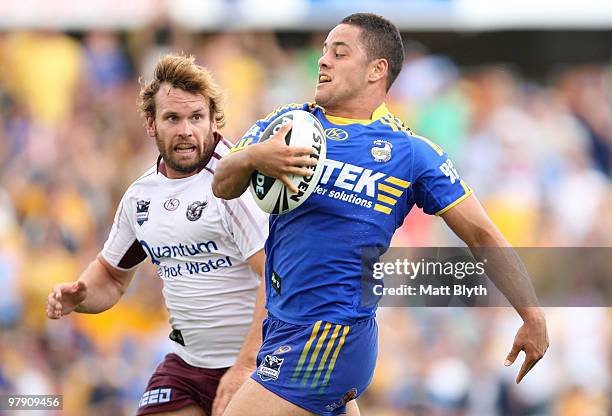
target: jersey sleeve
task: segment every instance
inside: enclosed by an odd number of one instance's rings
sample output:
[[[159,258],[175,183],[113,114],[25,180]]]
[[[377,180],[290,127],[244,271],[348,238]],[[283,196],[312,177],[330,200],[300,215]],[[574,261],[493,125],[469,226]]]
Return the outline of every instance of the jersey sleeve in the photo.
[[[146,259],[146,255],[133,230],[133,226],[129,220],[128,211],[126,201],[126,196],[124,195],[117,209],[112,227],[107,240],[100,254],[110,265],[120,270],[128,270],[134,268]]]
[[[305,104],[289,104],[278,108],[271,112],[264,118],[256,121],[235,145],[231,151],[233,152],[242,150],[251,145],[259,142],[262,134],[271,122],[281,115],[289,111],[296,110],[308,110],[312,105],[307,103]]]
[[[268,215],[259,209],[254,200],[250,192],[246,192],[238,198],[230,200],[222,200],[225,210],[225,220],[228,230],[234,241],[242,257],[241,260],[245,261],[258,251],[262,249],[268,236]]]
[[[430,214],[440,215],[456,205],[472,194],[472,190],[460,177],[455,166],[443,149],[426,138],[414,135],[413,140],[413,189],[415,202],[418,207],[422,208],[425,213]]]

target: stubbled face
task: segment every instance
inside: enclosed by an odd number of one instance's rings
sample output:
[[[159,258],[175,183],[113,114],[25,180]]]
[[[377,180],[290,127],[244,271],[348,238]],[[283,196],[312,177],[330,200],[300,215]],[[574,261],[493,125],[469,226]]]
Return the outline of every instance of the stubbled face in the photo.
[[[209,103],[203,96],[195,94],[163,84],[155,97],[156,107],[155,119],[147,117],[147,131],[150,136],[155,138],[158,149],[166,165],[168,177],[173,178],[187,177],[195,173],[202,163],[208,159],[212,153],[215,145],[214,134],[217,125],[211,117]]]
[[[340,24],[330,31],[323,46],[323,53],[318,62],[319,68],[319,74],[315,94],[315,101],[329,111],[334,111],[350,102],[358,101],[365,93],[365,89],[368,83],[367,78],[368,63],[366,53],[359,38],[361,29],[355,26],[346,24]]]

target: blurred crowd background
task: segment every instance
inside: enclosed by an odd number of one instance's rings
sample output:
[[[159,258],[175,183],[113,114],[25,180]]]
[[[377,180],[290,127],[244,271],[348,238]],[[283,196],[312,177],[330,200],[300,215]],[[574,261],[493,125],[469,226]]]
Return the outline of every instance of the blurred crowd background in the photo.
[[[141,268],[127,295],[114,309],[100,315],[70,315],[57,322],[45,319],[45,300],[54,283],[75,279],[97,253],[106,239],[118,201],[129,184],[157,159],[155,143],[146,136],[137,109],[139,77],[148,78],[160,53],[182,51],[193,54],[199,63],[210,68],[227,93],[227,126],[222,133],[233,142],[255,121],[282,103],[312,101],[324,32],[277,33],[266,31],[240,31],[224,33],[192,33],[163,21],[139,30],[67,32],[52,30],[0,31],[0,394],[64,394],[64,415],[132,415],[152,370],[171,347],[159,279],[149,262]],[[406,60],[387,105],[417,133],[428,137],[444,147],[502,232],[515,246],[612,246],[612,55],[599,60],[546,67],[534,76],[519,62],[500,63],[490,58],[478,65],[459,63],[452,53],[441,54],[406,34]],[[548,308],[551,346],[546,356],[518,387],[513,381],[521,364],[506,368],[502,365],[521,322],[513,311],[504,309],[383,308],[379,311],[380,339],[379,363],[371,388],[359,399],[363,416],[436,415],[524,415],[597,416],[612,415],[612,310],[604,308]],[[395,237],[393,244],[407,246],[459,244],[439,219],[426,216],[415,208]]]

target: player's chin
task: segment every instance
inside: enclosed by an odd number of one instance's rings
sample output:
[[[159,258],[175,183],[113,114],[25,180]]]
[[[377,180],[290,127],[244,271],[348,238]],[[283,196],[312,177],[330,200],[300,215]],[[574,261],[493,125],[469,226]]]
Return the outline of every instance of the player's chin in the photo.
[[[315,91],[315,102],[319,105],[325,108],[328,105],[331,98],[331,94],[327,91],[321,91],[323,90],[318,87],[322,84],[317,84],[317,87]]]
[[[185,154],[178,156],[175,154],[172,159],[172,166],[175,170],[186,173],[191,172],[195,170],[199,167],[202,162],[201,158],[197,155],[185,155]]]

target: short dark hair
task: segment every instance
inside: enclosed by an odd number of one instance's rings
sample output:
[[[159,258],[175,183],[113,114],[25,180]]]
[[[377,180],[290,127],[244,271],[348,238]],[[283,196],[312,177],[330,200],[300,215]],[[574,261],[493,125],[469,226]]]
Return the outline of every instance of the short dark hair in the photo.
[[[387,92],[397,77],[401,70],[404,58],[404,50],[402,40],[399,32],[396,26],[388,20],[381,16],[370,13],[355,13],[344,18],[340,23],[356,26],[361,29],[361,41],[365,47],[368,60],[383,58],[387,60],[388,64],[388,76],[386,89]]]

